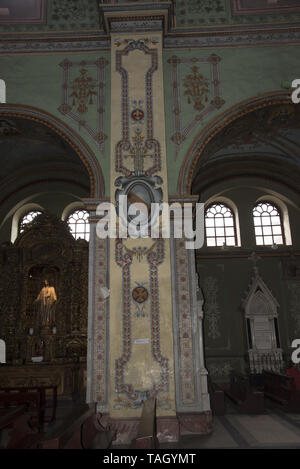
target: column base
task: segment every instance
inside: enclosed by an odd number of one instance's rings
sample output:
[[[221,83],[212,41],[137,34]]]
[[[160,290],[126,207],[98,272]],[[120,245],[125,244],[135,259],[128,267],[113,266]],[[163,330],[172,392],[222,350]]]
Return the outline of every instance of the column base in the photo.
[[[174,442],[179,441],[180,436],[195,434],[202,435],[212,433],[212,414],[210,410],[205,412],[195,413],[181,413],[176,416],[157,417],[157,438],[160,443],[169,442]],[[116,440],[114,440],[113,445],[128,445],[136,438],[140,421],[140,418],[122,418],[116,419],[108,417],[107,420],[107,424],[109,428],[116,431]]]
[[[177,414],[178,419],[179,423],[179,427],[180,435],[188,435],[195,434],[202,435],[211,433],[213,429],[212,422],[212,411],[204,411],[206,412],[192,413],[181,413]]]

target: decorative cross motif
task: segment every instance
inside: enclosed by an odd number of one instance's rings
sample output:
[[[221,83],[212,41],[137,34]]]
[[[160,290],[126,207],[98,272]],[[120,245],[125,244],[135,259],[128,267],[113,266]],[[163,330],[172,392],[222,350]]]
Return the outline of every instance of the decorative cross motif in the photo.
[[[258,268],[256,264],[257,264],[260,259],[261,261],[261,257],[260,257],[256,254],[258,253],[252,252],[251,256],[247,258],[252,262],[253,262],[253,269],[255,274],[258,275]]]
[[[134,162],[134,171],[137,173],[142,173],[144,170],[144,158],[149,155],[148,154],[147,150],[144,145],[144,138],[141,134],[140,130],[136,129],[135,133],[135,137],[132,138],[132,139],[134,143],[130,150],[130,156],[133,158]]]
[[[73,98],[73,106],[78,105],[77,110],[81,115],[87,112],[89,104],[93,104],[93,96],[97,96],[97,92],[95,90],[97,83],[92,78],[87,76],[87,69],[81,69],[80,72],[81,76],[77,77],[71,84],[72,92],[70,95],[71,98]]]
[[[198,111],[202,111],[206,105],[203,104],[203,100],[208,101],[208,95],[210,91],[209,84],[209,80],[202,75],[199,71],[199,67],[194,65],[191,69],[192,73],[186,76],[184,80],[184,86],[186,90],[184,94],[188,96],[188,103],[191,103],[191,98],[194,102],[194,109]]]

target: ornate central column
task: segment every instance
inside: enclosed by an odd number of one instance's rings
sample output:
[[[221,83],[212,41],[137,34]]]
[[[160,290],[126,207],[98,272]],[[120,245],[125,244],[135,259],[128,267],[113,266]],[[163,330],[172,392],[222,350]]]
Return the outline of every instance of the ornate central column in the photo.
[[[110,274],[111,278],[110,315],[110,363],[111,375],[110,416],[120,431],[125,419],[127,426],[136,427],[136,418],[140,417],[143,403],[148,397],[155,396],[157,404],[158,432],[160,439],[176,440],[178,436],[176,413],[174,375],[174,357],[172,327],[172,305],[170,255],[169,239],[130,238],[110,240]],[[164,112],[162,53],[162,32],[156,31],[151,33],[125,34],[115,33],[111,34],[111,183],[111,200],[117,200],[119,192],[127,196],[128,203],[142,202],[149,206],[155,201],[168,201]]]
[[[117,237],[103,240],[96,237],[96,200],[88,206],[91,214],[89,322],[87,392],[88,402],[97,402],[97,410],[106,416],[107,423],[118,431],[116,444],[129,443],[136,435],[144,401],[150,397],[156,397],[157,434],[160,441],[178,440],[180,431],[209,432],[209,402],[206,385],[206,372],[203,361],[202,328],[196,303],[195,273],[193,269],[194,252],[190,255],[179,241],[151,233],[151,237],[127,237],[118,231],[125,221],[131,224],[135,218],[129,211],[135,203],[143,203],[146,209],[142,215],[150,224],[161,217],[151,212],[151,203],[168,203],[168,193],[163,74],[163,34],[169,23],[171,2],[152,4],[102,5],[105,28],[111,37],[111,134],[110,167],[110,202],[117,207]],[[173,292],[181,285],[186,289],[187,301],[180,296],[177,303]],[[180,269],[183,260],[186,280],[182,280]],[[103,286],[109,291],[109,296],[103,297]],[[177,249],[180,257],[174,255]]]

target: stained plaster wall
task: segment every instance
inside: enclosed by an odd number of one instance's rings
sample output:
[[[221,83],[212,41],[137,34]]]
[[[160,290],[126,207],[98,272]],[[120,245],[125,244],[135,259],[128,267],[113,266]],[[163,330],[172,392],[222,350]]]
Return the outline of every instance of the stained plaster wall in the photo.
[[[33,106],[49,113],[62,120],[77,133],[87,144],[98,159],[105,177],[106,196],[109,194],[109,145],[110,123],[109,103],[110,101],[110,79],[109,54],[105,53],[92,53],[88,54],[74,53],[72,54],[51,54],[11,56],[0,56],[0,73],[2,78],[6,81],[7,87],[7,103],[21,104],[27,106]],[[95,141],[78,122],[75,121],[68,116],[63,115],[58,109],[63,101],[63,68],[59,65],[65,58],[71,62],[94,61],[100,58],[106,59],[107,63],[105,70],[106,77],[105,86],[105,106],[104,133],[106,137],[103,150],[101,150]],[[97,129],[97,122],[98,118],[96,106],[92,104],[84,117],[93,129]],[[80,76],[80,66],[76,66],[76,71],[73,76]]]
[[[280,90],[283,82],[290,82],[299,75],[298,66],[300,55],[300,49],[292,46],[269,46],[228,49],[165,50],[163,55],[164,61],[164,79],[168,176],[169,194],[175,195],[177,191],[178,174],[184,158],[188,152],[191,145],[206,125],[218,115],[241,102],[261,94]],[[105,178],[105,194],[109,196],[110,136],[110,58],[107,52],[84,54],[76,53],[6,56],[0,56],[0,73],[7,85],[7,102],[34,106],[50,113],[64,121],[84,139],[99,160]],[[171,139],[174,134],[174,104],[172,96],[171,65],[168,61],[173,56],[188,59],[209,57],[212,53],[221,58],[219,65],[221,97],[225,102],[220,109],[215,109],[198,122],[182,143],[176,157],[176,146]],[[58,65],[65,59],[76,62],[84,60],[95,60],[102,57],[109,62],[105,68],[105,113],[104,132],[107,137],[102,151],[91,136],[76,122],[69,117],[62,115],[58,109],[62,102],[62,89],[63,77],[62,68]],[[185,76],[191,73],[192,62],[179,65],[180,95],[180,119],[184,128],[198,113],[193,107],[193,101],[189,105],[183,84]],[[97,116],[93,109],[89,111],[88,118],[89,123],[96,129]],[[199,71],[209,79],[210,70],[207,64],[199,65]]]
[[[219,248],[210,248],[204,247],[197,251],[197,268],[204,297],[204,332],[206,365],[214,380],[226,383],[229,379],[230,369],[244,371],[246,365],[245,358],[247,354],[248,346],[245,318],[242,302],[247,292],[253,276],[253,263],[248,259],[254,250],[261,258],[257,264],[261,276],[279,304],[278,315],[279,333],[285,360],[288,364],[291,354],[291,344],[293,339],[300,337],[299,293],[300,289],[299,277],[291,277],[290,272],[290,266],[299,265],[299,257],[292,255],[299,253],[300,245],[300,214],[292,199],[286,206],[288,211],[292,238],[292,246],[280,247],[274,251],[271,247],[257,247],[252,220],[252,209],[254,204],[259,198],[268,194],[268,190],[256,189],[242,182],[239,187],[226,191],[226,197],[237,205],[239,216],[242,246],[227,251]],[[208,198],[212,195],[205,193],[203,197]]]
[[[248,100],[258,95],[280,90],[284,82],[290,82],[299,76],[299,65],[300,49],[292,46],[277,47],[267,46],[265,47],[256,47],[225,49],[212,49],[174,50],[165,50],[164,59],[165,107],[167,116],[166,123],[169,190],[170,194],[176,194],[177,190],[178,173],[183,160],[193,142],[201,132],[206,125],[220,114],[243,101]],[[168,61],[174,56],[187,59],[208,57],[212,54],[216,54],[221,60],[219,64],[221,94],[225,104],[219,109],[215,109],[198,123],[183,142],[176,158],[176,147],[171,138],[175,133],[174,122],[174,102],[172,96],[171,65]],[[199,65],[199,72],[209,78],[210,72],[207,64],[179,64],[181,105],[181,121],[184,127],[194,118],[197,112],[193,107],[194,102],[188,103],[188,97],[184,95],[184,77],[190,73],[193,65]]]

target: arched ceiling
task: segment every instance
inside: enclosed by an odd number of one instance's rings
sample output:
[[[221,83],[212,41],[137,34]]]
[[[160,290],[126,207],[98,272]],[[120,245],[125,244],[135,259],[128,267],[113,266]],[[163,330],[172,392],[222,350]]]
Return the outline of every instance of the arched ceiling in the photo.
[[[210,185],[220,181],[234,179],[244,176],[256,176],[283,183],[299,193],[300,169],[300,107],[292,104],[272,106],[254,111],[234,121],[215,135],[201,153],[194,172],[193,186],[192,193],[200,193]]]
[[[33,120],[11,117],[0,118],[0,156],[1,160],[0,181],[0,205],[14,193],[21,191],[23,187],[32,186],[33,193],[35,184],[42,183],[45,191],[51,191],[55,184],[55,191],[59,186],[64,191],[73,193],[77,190],[79,197],[89,196],[90,188],[89,176],[86,168],[74,150],[57,134],[49,128]]]

